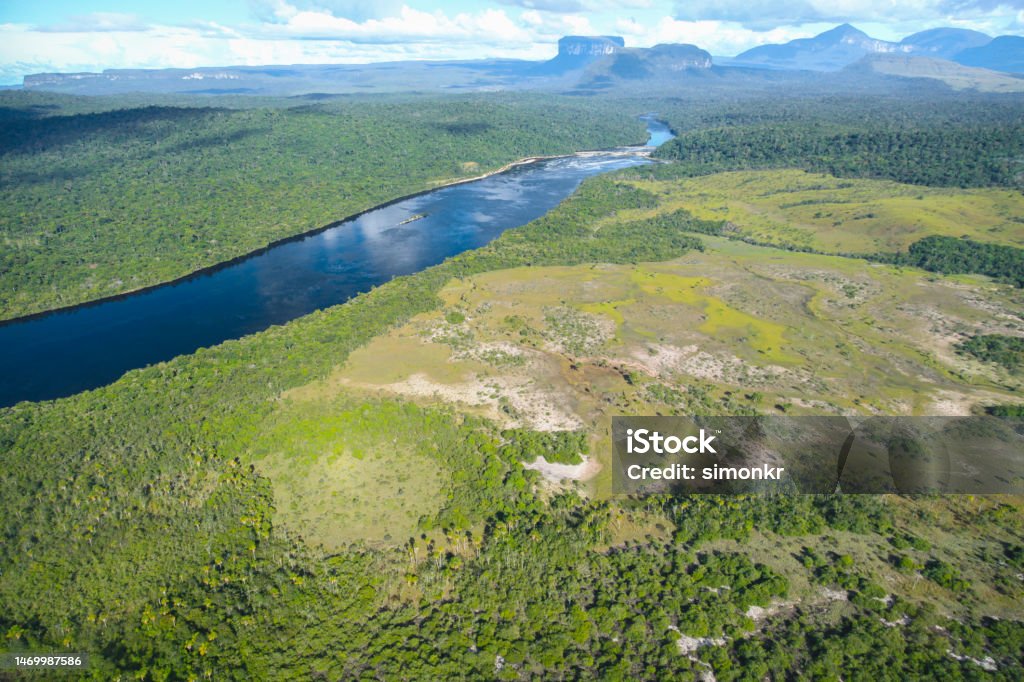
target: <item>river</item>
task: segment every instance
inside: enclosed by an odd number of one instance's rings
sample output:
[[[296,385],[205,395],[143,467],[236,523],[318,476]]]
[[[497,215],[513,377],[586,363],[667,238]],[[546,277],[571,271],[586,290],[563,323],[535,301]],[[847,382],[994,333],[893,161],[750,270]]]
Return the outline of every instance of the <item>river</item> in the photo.
[[[54,399],[110,383],[128,371],[285,323],[314,311],[343,302],[397,276],[414,273],[464,251],[481,247],[505,231],[541,217],[574,191],[586,177],[651,162],[639,153],[645,148],[626,148],[622,150],[549,159],[519,166],[479,180],[445,187],[385,205],[306,237],[283,243],[241,260],[177,282],[122,297],[0,325],[0,407],[21,401]],[[650,146],[658,146],[673,136],[666,125],[646,115]]]

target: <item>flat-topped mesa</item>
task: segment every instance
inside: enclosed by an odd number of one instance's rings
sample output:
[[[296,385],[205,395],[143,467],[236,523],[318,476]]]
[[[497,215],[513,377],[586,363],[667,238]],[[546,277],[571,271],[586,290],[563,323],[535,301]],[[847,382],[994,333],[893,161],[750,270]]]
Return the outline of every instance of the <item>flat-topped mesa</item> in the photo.
[[[645,50],[645,56],[650,65],[660,70],[677,71],[687,69],[706,69],[712,67],[712,57],[708,52],[694,45],[686,44],[659,44]]]
[[[558,56],[564,56],[590,58],[596,58],[613,54],[624,48],[625,44],[623,38],[619,36],[565,36],[558,40]]]
[[[690,69],[706,69],[712,67],[712,59],[709,53],[693,45],[675,44],[660,44],[650,48],[626,48],[623,38],[616,36],[567,36],[559,39],[559,51],[557,56],[534,69],[534,75],[559,76],[571,73],[587,73],[589,78],[648,79]]]
[[[595,62],[612,56],[622,52],[625,48],[624,38],[617,36],[565,36],[558,40],[558,54],[553,58],[536,66],[532,71],[532,75],[543,76],[557,76],[583,69]]]

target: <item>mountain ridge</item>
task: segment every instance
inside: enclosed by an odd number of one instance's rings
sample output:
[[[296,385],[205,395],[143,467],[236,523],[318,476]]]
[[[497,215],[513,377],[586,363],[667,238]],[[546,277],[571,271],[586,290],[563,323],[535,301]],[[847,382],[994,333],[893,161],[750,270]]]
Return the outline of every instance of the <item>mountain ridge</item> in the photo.
[[[1024,38],[1016,36],[991,37],[976,31],[946,27],[923,30],[895,42],[876,39],[850,24],[841,24],[814,37],[758,46],[731,58],[713,58],[706,50],[691,44],[663,43],[648,47],[627,47],[623,37],[611,35],[567,35],[558,40],[558,54],[546,61],[500,59],[386,62],[363,64],[328,64],[203,67],[192,69],[120,69],[91,73],[44,73],[24,76],[23,88],[87,95],[138,92],[176,94],[297,96],[312,93],[335,95],[365,92],[444,91],[476,91],[574,88],[591,93],[621,84],[649,81],[674,82],[674,73],[710,73],[716,65],[728,67],[714,71],[720,78],[750,78],[767,70],[795,72],[839,72],[871,55],[898,55],[950,60],[947,63],[1010,73],[1024,73]],[[849,72],[856,75],[949,79],[959,87],[973,81],[992,83],[999,79],[918,62],[887,62],[878,68],[870,67]],[[1014,82],[1002,80],[1003,86],[1015,91]]]
[[[810,38],[800,38],[781,44],[765,44],[743,52],[728,61],[731,65],[778,69],[821,71],[838,71],[869,55],[878,54],[900,54],[943,59],[967,66],[1011,73],[1024,73],[1024,37],[1006,35],[993,38],[982,32],[950,27],[941,27],[920,31],[895,42],[877,39],[849,24],[842,24]]]
[[[1024,73],[1024,37],[1007,35],[997,37],[985,45],[967,49],[956,55],[956,61],[967,66],[979,67],[1012,73]]]

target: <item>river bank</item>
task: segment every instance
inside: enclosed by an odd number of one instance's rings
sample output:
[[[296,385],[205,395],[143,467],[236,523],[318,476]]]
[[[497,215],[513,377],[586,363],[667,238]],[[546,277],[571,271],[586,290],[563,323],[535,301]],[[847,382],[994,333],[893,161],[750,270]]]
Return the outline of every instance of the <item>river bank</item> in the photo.
[[[516,160],[480,176],[453,179],[441,186],[420,190],[299,234],[277,240],[257,250],[170,281],[105,298],[9,320],[0,325],[0,405],[55,398],[109,383],[127,371],[242,337],[346,301],[394,278],[417,272],[464,251],[481,247],[506,231],[538,219],[570,195],[586,177],[649,163],[647,146],[549,156],[532,156]]]
[[[206,266],[177,277],[152,284],[125,290],[116,294],[0,320],[0,328],[63,313],[68,313],[141,295],[154,290],[174,286],[213,274],[251,259],[278,247],[306,239],[355,220],[375,211],[446,188],[481,181],[523,167],[551,160],[598,155],[647,156],[651,155],[651,148],[639,147],[618,147],[605,150],[586,150],[560,155],[539,155],[524,157],[482,174],[466,178],[443,180],[429,187],[377,204],[324,225],[272,241],[263,246],[230,259]]]

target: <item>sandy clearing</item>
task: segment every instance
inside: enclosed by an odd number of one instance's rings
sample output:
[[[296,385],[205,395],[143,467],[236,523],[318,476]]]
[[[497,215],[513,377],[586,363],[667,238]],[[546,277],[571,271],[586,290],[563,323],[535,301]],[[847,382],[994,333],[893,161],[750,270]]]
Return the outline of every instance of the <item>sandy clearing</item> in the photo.
[[[566,479],[578,481],[584,481],[593,478],[602,468],[596,458],[582,456],[583,462],[573,465],[547,462],[543,456],[539,456],[533,463],[523,463],[524,468],[540,472],[547,480],[556,483]]]
[[[437,382],[424,373],[415,373],[403,381],[385,384],[373,384],[342,379],[343,383],[361,388],[376,389],[407,397],[434,399],[439,401],[486,408],[489,417],[510,426],[528,427],[538,431],[554,431],[575,430],[583,427],[583,421],[564,406],[564,402],[556,393],[535,387],[530,378],[513,375],[483,378],[474,375],[472,380],[449,384]],[[515,416],[511,416],[501,408],[500,399],[506,399]]]
[[[696,638],[684,634],[674,626],[669,626],[669,629],[679,634],[677,641],[677,645],[681,654],[688,656],[700,648],[706,646],[723,646],[728,642],[724,637],[720,638],[702,637]]]
[[[977,391],[969,395],[949,390],[939,390],[935,395],[929,405],[927,416],[971,416],[974,405],[983,404],[999,404],[1007,401],[1007,396],[985,391]]]
[[[807,379],[802,371],[796,371],[775,365],[760,366],[747,362],[736,356],[725,354],[714,354],[704,350],[695,344],[680,347],[662,344],[652,344],[640,347],[632,346],[625,358],[617,356],[610,358],[623,365],[663,379],[671,379],[680,374],[716,382],[739,383],[749,386],[778,383],[785,377],[798,384],[806,383]]]

